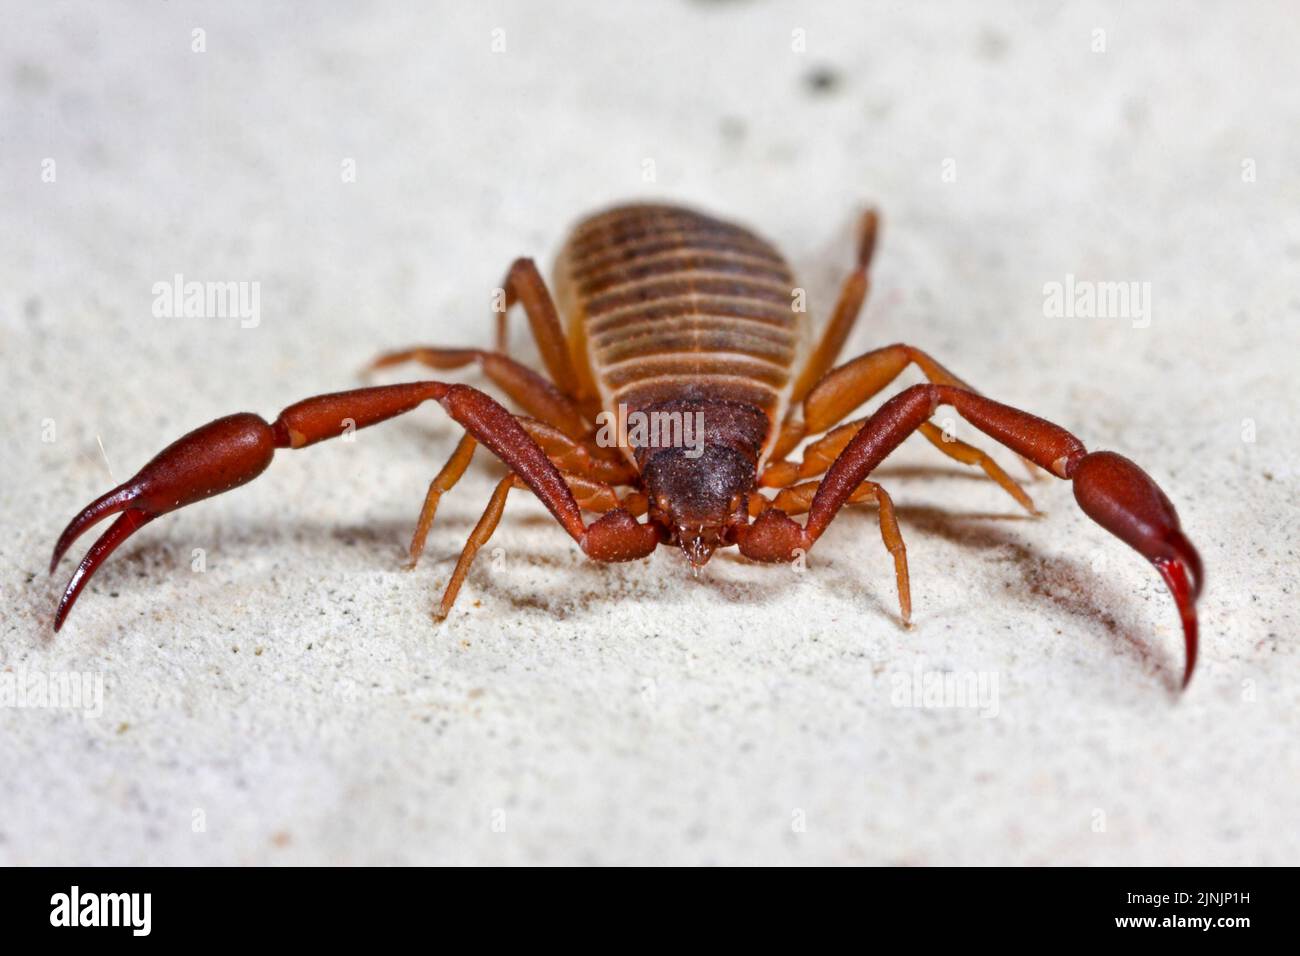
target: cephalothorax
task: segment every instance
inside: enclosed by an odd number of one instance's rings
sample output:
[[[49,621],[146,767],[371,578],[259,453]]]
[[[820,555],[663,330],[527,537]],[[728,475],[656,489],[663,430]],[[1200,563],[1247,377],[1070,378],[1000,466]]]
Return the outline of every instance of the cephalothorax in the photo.
[[[862,218],[857,259],[816,347],[804,356],[802,295],[782,257],[766,242],[740,227],[673,205],[624,205],[587,218],[574,229],[557,262],[558,310],[532,260],[519,258],[508,271],[499,302],[496,351],[422,346],[383,355],[372,369],[412,361],[443,371],[476,364],[524,414],[515,414],[470,385],[425,381],[364,388],[310,398],[284,409],[272,424],[248,412],[221,418],[180,438],[129,480],[90,504],[68,525],[56,544],[50,571],[78,536],[108,514],[122,514],[87,553],[65,590],[53,623],[57,631],[89,577],[125,538],[159,515],[241,485],[264,471],[277,448],[298,448],[400,415],[432,398],[467,432],[430,486],[409,548],[413,567],[423,549],[440,497],[458,481],[481,443],[509,467],[465,547],[434,617],[448,614],[476,553],[495,530],[511,487],[529,487],[589,557],[604,561],[633,561],[665,543],[679,546],[697,571],[717,548],[733,545],[753,561],[788,562],[808,551],[846,503],[875,503],[883,542],[893,557],[902,619],[911,615],[906,553],[889,494],[869,477],[876,466],[915,430],[950,458],[980,467],[1031,513],[1029,496],[985,453],[940,431],[929,419],[940,405],[951,406],[975,427],[1057,477],[1072,481],[1077,502],[1089,516],[1145,556],[1160,571],[1178,604],[1186,643],[1185,684],[1193,672],[1197,648],[1196,600],[1204,578],[1200,562],[1164,492],[1136,464],[1113,452],[1092,452],[1058,425],[983,397],[918,348],[896,343],[834,366],[865,298],[878,221],[871,211]],[[549,380],[506,355],[506,311],[516,302],[524,307]],[[893,396],[869,417],[843,421],[913,364],[928,379]],[[807,438],[816,436],[796,462],[786,458]]]

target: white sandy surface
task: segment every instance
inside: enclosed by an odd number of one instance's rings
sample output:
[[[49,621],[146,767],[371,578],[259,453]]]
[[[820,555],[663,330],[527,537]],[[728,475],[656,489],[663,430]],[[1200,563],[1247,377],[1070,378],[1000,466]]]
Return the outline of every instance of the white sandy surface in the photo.
[[[12,4],[0,40],[0,423],[3,428],[0,678],[102,678],[99,716],[48,706],[0,707],[0,863],[1300,863],[1297,659],[1297,357],[1300,353],[1300,22],[1286,3],[1036,5],[683,2],[636,4]],[[402,554],[426,484],[459,435],[438,407],[277,460],[255,484],[154,523],[118,550],[55,638],[51,614],[74,563],[44,573],[53,539],[74,512],[188,429],[238,409],[267,415],[307,395],[358,385],[357,369],[378,351],[412,343],[489,345],[488,296],[517,254],[549,262],[577,215],[629,196],[681,201],[751,224],[787,252],[823,318],[850,258],[854,210],[872,201],[886,216],[872,298],[848,352],[902,340],[927,349],[993,397],[1035,411],[1142,463],[1172,496],[1208,567],[1201,667],[1185,695],[1177,615],[1154,570],[1080,514],[1065,483],[1042,479],[1030,488],[1047,517],[1030,521],[994,486],[914,439],[877,473],[896,499],[911,558],[915,627],[899,627],[891,570],[870,512],[845,514],[810,555],[804,575],[721,556],[695,581],[676,552],[622,567],[589,564],[531,496],[519,493],[444,626],[428,616],[501,468],[482,459],[444,504],[421,568],[406,574]],[[260,320],[154,317],[154,283],[184,277],[260,283]],[[1150,320],[1044,316],[1044,285],[1066,279],[1150,283]],[[901,706],[900,690],[940,673],[985,682],[986,707]],[[534,359],[519,318],[512,343]]]

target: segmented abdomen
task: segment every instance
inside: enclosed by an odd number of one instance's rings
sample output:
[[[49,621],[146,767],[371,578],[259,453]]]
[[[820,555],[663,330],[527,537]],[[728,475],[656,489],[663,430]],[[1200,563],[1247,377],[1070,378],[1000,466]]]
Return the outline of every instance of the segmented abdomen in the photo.
[[[631,412],[668,401],[697,399],[739,401],[758,407],[775,423],[783,416],[799,340],[798,314],[793,308],[794,279],[783,258],[768,244],[743,228],[685,209],[657,204],[616,207],[577,224],[557,262],[556,287],[562,309],[569,315],[569,335],[579,373],[609,411],[622,404]]]

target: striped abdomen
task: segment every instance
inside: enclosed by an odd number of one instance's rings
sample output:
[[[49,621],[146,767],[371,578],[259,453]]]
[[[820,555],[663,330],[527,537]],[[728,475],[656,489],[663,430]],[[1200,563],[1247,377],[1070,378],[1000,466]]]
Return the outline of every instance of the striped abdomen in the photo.
[[[622,406],[629,412],[680,402],[721,402],[748,406],[763,414],[767,422],[760,445],[766,446],[785,410],[801,333],[792,303],[794,280],[786,263],[771,246],[747,230],[686,209],[656,205],[628,205],[582,220],[572,233],[557,262],[556,285],[561,307],[569,318],[569,337],[584,386],[611,412]]]

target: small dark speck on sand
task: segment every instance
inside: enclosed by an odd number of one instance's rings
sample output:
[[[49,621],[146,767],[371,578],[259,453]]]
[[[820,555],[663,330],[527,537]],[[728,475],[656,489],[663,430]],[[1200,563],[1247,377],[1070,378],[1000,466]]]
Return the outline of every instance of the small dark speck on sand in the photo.
[[[723,139],[730,143],[737,143],[745,138],[747,131],[746,125],[742,119],[732,116],[721,117],[719,124],[719,130]]]
[[[1007,36],[995,30],[986,28],[980,32],[977,44],[978,55],[983,59],[994,62],[1002,60],[1006,57],[1009,49],[1009,41]]]
[[[814,68],[805,75],[804,80],[807,90],[816,95],[822,95],[834,92],[841,82],[841,75],[832,68],[824,66]]]

